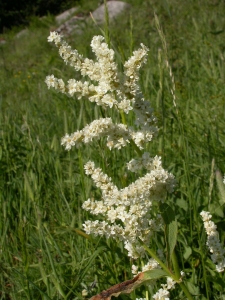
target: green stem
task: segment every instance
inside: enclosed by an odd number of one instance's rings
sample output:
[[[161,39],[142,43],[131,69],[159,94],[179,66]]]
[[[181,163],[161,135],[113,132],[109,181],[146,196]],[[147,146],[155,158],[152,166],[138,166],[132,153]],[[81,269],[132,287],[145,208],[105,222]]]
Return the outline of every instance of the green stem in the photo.
[[[131,141],[130,139],[130,143],[135,150],[139,156],[142,156],[142,152],[137,146],[132,139]],[[121,110],[120,109],[121,120],[122,118],[122,122],[124,125],[128,125],[126,123],[125,115],[123,111]]]
[[[178,282],[178,283],[181,288],[189,300],[194,300],[192,296],[183,282],[179,282],[181,283]]]
[[[79,163],[81,178],[81,182],[83,193],[84,199],[86,199],[85,187],[84,180],[84,176],[85,178],[84,173],[84,169],[83,165],[84,166],[82,158],[82,155],[80,150],[79,148],[78,155],[79,159]]]
[[[176,279],[177,277],[177,282],[180,286],[188,298],[189,299],[193,299],[184,283],[183,282],[179,282],[180,276],[181,278],[180,269],[178,264],[177,257],[175,251],[173,251],[172,256],[172,260],[173,266],[175,273]]]
[[[120,110],[121,120],[122,118],[122,123],[125,125],[127,125],[125,117],[124,111]]]
[[[192,296],[189,292],[187,288],[184,283],[180,281],[180,274],[178,265],[175,253],[172,258],[174,264],[175,270],[175,274],[172,273],[168,268],[157,256],[153,251],[149,248],[139,239],[139,240],[144,248],[150,255],[150,256],[154,258],[162,268],[168,275],[170,277],[179,284],[179,285],[185,294],[188,300],[194,300]],[[179,275],[178,273],[179,271]]]
[[[142,156],[142,152],[137,146],[132,139],[131,141],[130,139],[130,143],[135,150],[139,156]]]
[[[172,253],[172,260],[173,268],[175,272],[175,274],[177,278],[178,281],[181,275],[180,272],[180,270],[177,259],[175,252],[174,250]]]
[[[154,252],[155,251],[153,251],[145,245],[144,245],[142,241],[141,242],[141,243],[144,248],[150,255],[150,256],[154,258],[162,268],[168,275],[169,276],[175,280],[176,282],[177,280],[176,276],[169,270],[169,269],[158,257]],[[139,240],[140,242],[140,239]]]
[[[104,34],[106,42],[107,43],[109,48],[110,48],[110,41],[109,26],[109,14],[107,5],[107,1],[105,0],[104,1],[104,5],[105,19]]]

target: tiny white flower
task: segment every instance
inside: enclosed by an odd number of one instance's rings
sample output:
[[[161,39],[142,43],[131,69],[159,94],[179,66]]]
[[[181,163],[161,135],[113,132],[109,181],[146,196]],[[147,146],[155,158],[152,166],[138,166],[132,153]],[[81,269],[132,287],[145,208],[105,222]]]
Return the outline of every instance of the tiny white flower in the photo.
[[[170,300],[169,295],[170,297],[170,294],[168,290],[160,288],[156,294],[154,294],[152,298],[156,300]]]
[[[138,273],[138,266],[132,265],[132,274],[137,275]]]
[[[61,41],[62,36],[60,36],[55,30],[54,32],[50,32],[50,34],[48,38],[47,37],[48,42],[56,42],[54,43],[59,44]]]

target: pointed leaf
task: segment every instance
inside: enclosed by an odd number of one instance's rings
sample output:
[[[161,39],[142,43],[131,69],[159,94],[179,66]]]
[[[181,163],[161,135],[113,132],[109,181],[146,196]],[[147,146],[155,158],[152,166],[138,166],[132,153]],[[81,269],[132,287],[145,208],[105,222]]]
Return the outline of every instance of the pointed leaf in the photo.
[[[167,246],[168,256],[169,260],[171,260],[171,256],[175,247],[177,240],[177,222],[175,214],[173,210],[169,205],[165,203],[161,203],[160,206],[160,208],[161,214],[166,226],[166,234]]]
[[[189,291],[192,295],[197,295],[201,292],[199,292],[199,287],[195,286],[192,282],[188,281],[187,280],[186,284]]]
[[[192,254],[192,250],[191,247],[187,246],[185,248],[184,246],[184,251],[183,256],[186,261],[190,256]]]
[[[160,269],[154,269],[152,270],[147,271],[143,272],[142,271],[144,278],[143,276],[144,280],[144,281],[149,280],[153,280],[158,279],[165,276],[169,276],[168,275],[164,270]]]
[[[225,202],[225,186],[223,182],[223,178],[221,173],[218,169],[216,172],[216,179],[219,192],[220,201],[220,205],[223,205]]]

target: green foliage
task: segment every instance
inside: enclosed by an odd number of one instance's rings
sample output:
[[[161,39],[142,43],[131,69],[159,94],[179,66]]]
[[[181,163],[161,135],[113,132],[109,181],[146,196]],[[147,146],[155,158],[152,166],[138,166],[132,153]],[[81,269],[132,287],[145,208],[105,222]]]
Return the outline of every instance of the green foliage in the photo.
[[[85,287],[92,296],[114,284],[132,278],[131,264],[121,244],[111,240],[105,240],[87,236],[82,231],[82,223],[91,217],[80,207],[88,197],[99,197],[99,191],[92,186],[90,179],[85,176],[81,165],[91,158],[122,188],[135,179],[125,170],[125,163],[135,156],[132,148],[119,151],[104,150],[101,140],[81,149],[80,153],[74,149],[68,153],[60,146],[60,139],[66,132],[70,133],[82,128],[87,122],[106,115],[106,111],[94,106],[85,99],[79,101],[48,90],[44,82],[46,75],[54,74],[66,81],[78,75],[61,61],[55,48],[46,41],[50,27],[56,26],[49,17],[43,26],[30,26],[26,36],[15,40],[10,33],[5,36],[7,43],[0,46],[0,228],[0,299],[82,299],[82,291]],[[163,234],[155,237],[150,248],[166,248],[170,258],[175,247],[179,267],[186,273],[187,289],[198,299],[224,299],[224,275],[216,272],[205,245],[206,239],[199,213],[203,210],[210,210],[217,225],[221,242],[225,239],[224,203],[212,176],[211,163],[215,159],[215,167],[225,173],[224,159],[225,155],[224,82],[225,71],[224,60],[225,51],[224,32],[224,17],[225,9],[223,1],[170,1],[129,1],[132,5],[130,13],[121,15],[116,22],[109,22],[110,45],[115,49],[119,65],[142,43],[150,48],[148,62],[141,72],[141,87],[146,99],[150,100],[158,119],[160,130],[159,135],[147,150],[153,155],[161,155],[164,167],[174,174],[177,180],[176,192],[166,201],[171,215],[175,214],[176,221],[168,219],[169,241]],[[89,45],[93,35],[101,33],[98,27],[88,25],[83,34],[67,38],[68,42],[85,56],[92,57]],[[167,41],[168,58],[175,81],[176,108],[171,93],[172,81],[168,69],[164,63],[165,55],[160,37],[155,25],[154,11],[157,15]],[[144,287],[130,295],[131,300],[144,296]],[[185,296],[177,289],[171,293],[175,300]],[[158,289],[152,286],[146,288],[151,296]]]
[[[160,211],[165,224],[165,231],[166,243],[168,259],[168,264],[170,264],[170,261],[172,257],[172,254],[174,250],[177,240],[177,222],[175,214],[173,210],[168,204],[164,203],[163,203],[161,204],[160,205]]]
[[[36,16],[41,17],[51,14],[55,15],[60,13],[67,9],[68,9],[79,4],[80,0],[53,0],[55,1],[49,0],[24,0],[16,1],[9,0],[5,1],[1,1],[0,6],[0,33],[7,29],[11,29],[14,26],[24,25],[28,25],[32,17]]]

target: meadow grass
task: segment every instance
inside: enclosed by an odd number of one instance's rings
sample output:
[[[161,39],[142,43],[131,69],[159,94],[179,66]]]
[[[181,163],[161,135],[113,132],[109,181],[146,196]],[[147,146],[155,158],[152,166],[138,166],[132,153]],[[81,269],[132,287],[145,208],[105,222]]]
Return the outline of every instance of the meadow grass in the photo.
[[[121,189],[134,180],[125,169],[124,162],[128,162],[134,155],[132,147],[120,150],[105,150],[102,140],[77,150],[65,151],[60,144],[61,137],[82,128],[92,120],[105,116],[107,112],[84,99],[79,101],[47,89],[44,81],[46,76],[53,74],[65,80],[80,76],[62,62],[55,47],[46,42],[49,30],[55,27],[53,18],[49,16],[43,21],[33,21],[26,36],[16,39],[12,33],[5,34],[6,44],[0,46],[0,160],[0,241],[0,299],[82,299],[82,289],[90,290],[89,297],[114,284],[132,278],[131,269],[132,262],[119,242],[87,236],[82,230],[82,223],[92,217],[81,208],[83,202],[92,195],[100,195],[98,190],[92,186],[91,180],[84,175],[83,164],[91,158],[109,175]],[[180,267],[187,275],[187,286],[196,299],[225,299],[224,275],[216,273],[205,245],[206,237],[199,213],[203,210],[210,211],[218,228],[222,245],[225,239],[224,202],[220,198],[214,175],[216,168],[225,174],[225,97],[225,62],[224,21],[225,5],[223,1],[166,1],[130,1],[132,7],[129,14],[124,14],[108,27],[111,45],[114,49],[120,66],[142,42],[150,49],[147,63],[141,71],[140,85],[146,100],[150,100],[158,119],[159,135],[147,148],[151,155],[161,155],[164,167],[174,174],[178,183],[175,192],[166,200],[176,212],[179,228],[176,251]],[[91,36],[101,33],[100,28],[88,24],[83,34],[69,37],[67,41],[86,57],[93,57],[90,47]],[[156,288],[142,287],[128,296],[120,295],[120,299],[144,297],[147,289],[150,300]],[[154,11],[157,15],[164,35],[162,40],[155,24]],[[180,290],[171,291],[172,299],[185,299]],[[165,244],[164,236],[157,236],[153,247]],[[172,76],[164,62],[168,58]],[[171,90],[176,93],[176,108]],[[163,45],[166,40],[167,54]],[[113,115],[116,120],[120,117]]]

